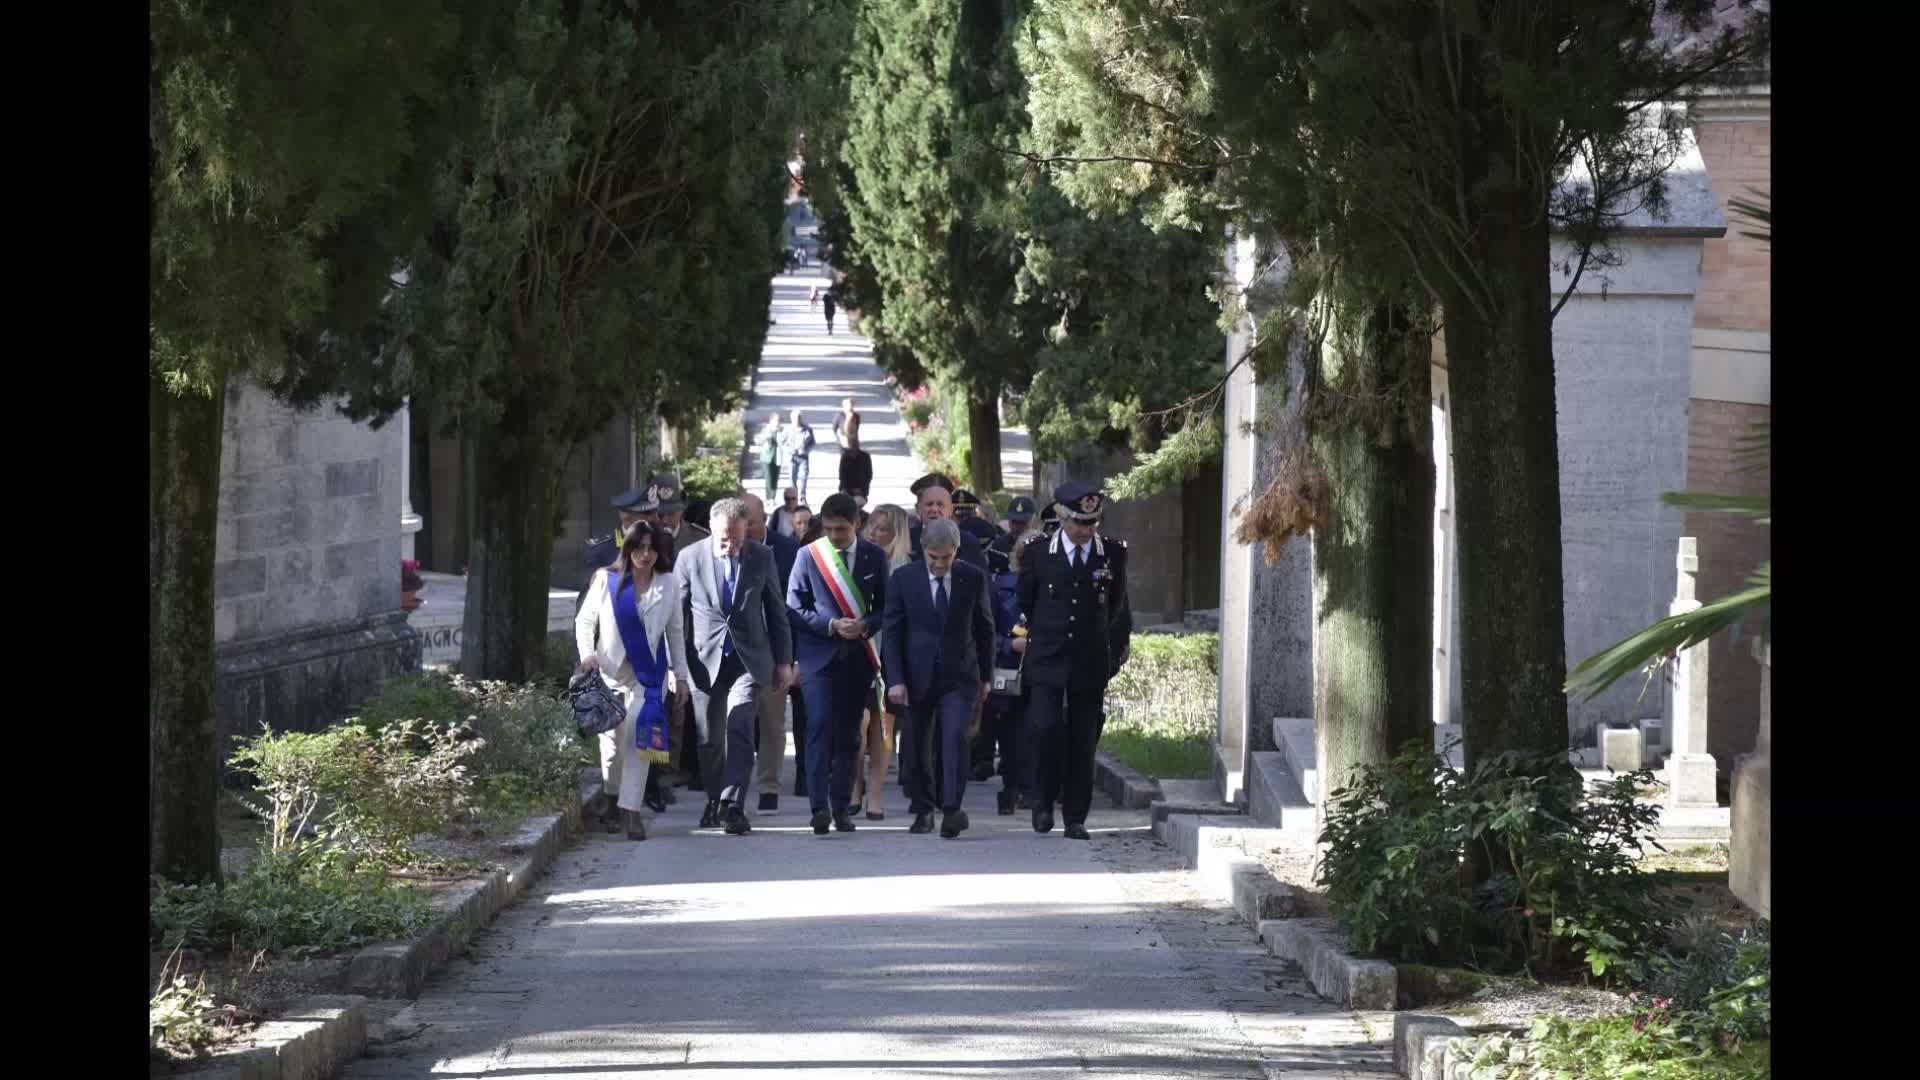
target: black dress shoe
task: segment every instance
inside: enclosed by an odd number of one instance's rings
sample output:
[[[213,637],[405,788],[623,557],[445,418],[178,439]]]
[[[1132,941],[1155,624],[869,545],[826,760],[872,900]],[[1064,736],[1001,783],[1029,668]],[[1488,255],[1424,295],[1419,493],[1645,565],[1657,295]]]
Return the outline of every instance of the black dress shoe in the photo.
[[[1051,807],[1036,807],[1032,812],[1032,825],[1035,832],[1044,834],[1051,832],[1054,822]]]
[[[762,814],[772,814],[778,811],[778,795],[773,793],[765,793],[760,796],[758,806],[758,812]]]
[[[856,827],[849,811],[844,808],[833,812],[832,821],[834,827],[838,832],[849,833],[855,831]]]
[[[1064,830],[1064,837],[1068,839],[1083,840],[1089,840],[1090,836],[1083,823],[1068,823]]]
[[[976,763],[972,768],[971,775],[971,780],[975,782],[984,782],[992,778],[994,768],[992,762]]]
[[[996,805],[997,813],[1002,816],[1010,816],[1014,811],[1014,803],[1012,793],[1002,790],[996,794]]]
[[[868,821],[879,821],[884,820],[885,816],[883,811],[876,807],[867,810],[865,815]]]
[[[815,835],[826,835],[832,822],[832,817],[827,809],[821,809],[813,812],[810,823]]]
[[[955,810],[942,814],[940,834],[945,839],[954,839],[969,826],[969,820],[964,810]]]
[[[1033,799],[1027,794],[1023,792],[1015,796],[1014,803],[1014,810],[1029,810],[1033,809]]]
[[[698,828],[711,828],[718,827],[721,822],[721,809],[718,800],[709,800],[698,823]]]
[[[908,831],[913,834],[924,834],[934,832],[934,825],[933,814],[929,811],[916,814],[915,819]]]
[[[667,804],[665,800],[657,795],[643,800],[645,806],[656,814],[665,812]]]
[[[633,811],[623,811],[625,833],[628,840],[643,841],[647,838],[645,821],[640,813]]]
[[[751,831],[750,822],[741,808],[737,805],[729,805],[726,810],[725,817],[725,832],[730,835],[744,835]]]

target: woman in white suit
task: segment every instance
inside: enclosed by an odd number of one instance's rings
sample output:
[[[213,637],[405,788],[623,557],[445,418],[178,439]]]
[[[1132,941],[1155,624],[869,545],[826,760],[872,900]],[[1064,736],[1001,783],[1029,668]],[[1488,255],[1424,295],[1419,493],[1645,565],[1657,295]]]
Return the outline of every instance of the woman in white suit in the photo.
[[[636,521],[626,533],[620,553],[608,568],[594,572],[575,622],[575,631],[581,671],[597,669],[626,700],[626,716],[617,729],[600,735],[602,770],[607,793],[615,795],[629,839],[644,840],[649,813],[643,803],[646,780],[652,763],[667,760],[665,734],[671,727],[668,718],[679,714],[672,700],[691,686],[685,651],[682,611],[671,567],[673,546],[660,526]],[[657,732],[660,738],[644,748],[636,742]]]

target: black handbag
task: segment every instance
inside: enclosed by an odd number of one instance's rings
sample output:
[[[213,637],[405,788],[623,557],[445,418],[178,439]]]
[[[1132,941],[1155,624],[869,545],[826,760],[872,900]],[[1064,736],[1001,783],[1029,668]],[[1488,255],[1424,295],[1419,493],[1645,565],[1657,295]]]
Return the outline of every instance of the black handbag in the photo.
[[[569,682],[567,693],[573,707],[577,728],[583,736],[594,737],[617,728],[625,716],[625,709],[618,695],[610,688],[597,670],[576,673]]]

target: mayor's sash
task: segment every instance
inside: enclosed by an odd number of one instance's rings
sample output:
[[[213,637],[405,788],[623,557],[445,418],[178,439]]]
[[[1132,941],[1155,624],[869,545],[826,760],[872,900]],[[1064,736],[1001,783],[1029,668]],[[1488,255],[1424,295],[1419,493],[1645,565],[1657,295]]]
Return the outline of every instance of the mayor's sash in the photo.
[[[866,619],[868,611],[865,595],[854,581],[850,571],[838,550],[834,548],[829,539],[824,537],[806,546],[808,553],[832,595],[844,618]],[[870,637],[863,637],[861,641],[866,655],[876,672],[881,668],[878,654]]]

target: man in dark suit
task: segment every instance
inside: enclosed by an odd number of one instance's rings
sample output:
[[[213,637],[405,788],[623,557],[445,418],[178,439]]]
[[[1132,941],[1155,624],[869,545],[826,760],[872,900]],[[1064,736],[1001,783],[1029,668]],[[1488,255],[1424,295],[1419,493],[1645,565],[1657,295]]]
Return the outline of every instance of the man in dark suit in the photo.
[[[1068,839],[1089,839],[1084,823],[1090,809],[1095,748],[1104,723],[1104,689],[1127,659],[1132,626],[1126,583],[1126,545],[1096,532],[1107,498],[1091,485],[1069,480],[1053,492],[1061,527],[1051,538],[1036,535],[1023,548],[1017,589],[1019,606],[1028,619],[1023,681],[1031,693],[1030,714],[1036,752],[1038,793],[1032,821],[1036,833],[1052,831],[1054,802],[1060,801]]]
[[[860,743],[860,724],[879,666],[871,639],[879,632],[886,593],[888,558],[879,547],[856,536],[858,508],[851,496],[838,492],[824,500],[821,511],[824,537],[802,548],[788,581],[787,604],[798,620],[795,655],[809,720],[805,742],[812,829],[823,836],[830,824],[841,833],[855,830],[848,808]]]
[[[777,814],[781,771],[785,756],[787,704],[792,703],[794,741],[796,749],[796,797],[807,793],[804,783],[806,777],[805,704],[797,684],[786,690],[774,685],[762,688],[758,711],[756,754],[759,794],[757,813],[764,815]],[[778,579],[784,590],[800,552],[800,546],[794,539],[770,528],[765,504],[758,495],[745,494],[740,497],[748,509],[748,539],[767,545],[773,551]],[[798,616],[789,609],[788,620],[797,642],[802,626]]]
[[[757,705],[760,687],[793,685],[791,632],[771,550],[746,538],[747,508],[739,498],[718,501],[710,511],[713,534],[709,539],[689,544],[676,553],[674,571],[683,603],[696,723],[699,729],[701,766],[709,801],[700,826],[712,827],[723,818],[727,833],[741,836],[751,830],[742,805],[752,776]]]
[[[903,780],[915,818],[909,833],[932,832],[934,795],[931,767],[933,744],[939,743],[942,776],[939,792],[942,838],[955,838],[969,823],[961,804],[968,773],[968,729],[972,712],[989,692],[994,651],[994,632],[988,575],[956,559],[964,545],[957,525],[941,517],[924,526],[925,559],[899,567],[888,582],[882,654],[889,701],[907,708],[901,763]]]
[[[941,473],[930,473],[915,481],[909,490],[916,496],[916,510],[917,522],[910,528],[911,554],[916,561],[922,559],[922,531],[930,521],[953,518],[953,481]],[[978,544],[970,543],[961,546],[958,556],[961,561],[980,569],[983,573],[987,571],[985,552]]]

